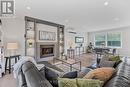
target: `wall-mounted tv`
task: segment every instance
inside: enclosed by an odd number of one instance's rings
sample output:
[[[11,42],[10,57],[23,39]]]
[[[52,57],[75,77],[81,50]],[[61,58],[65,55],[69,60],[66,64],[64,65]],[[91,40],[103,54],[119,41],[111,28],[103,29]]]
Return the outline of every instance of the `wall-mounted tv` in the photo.
[[[84,37],[75,37],[75,43],[84,43]]]

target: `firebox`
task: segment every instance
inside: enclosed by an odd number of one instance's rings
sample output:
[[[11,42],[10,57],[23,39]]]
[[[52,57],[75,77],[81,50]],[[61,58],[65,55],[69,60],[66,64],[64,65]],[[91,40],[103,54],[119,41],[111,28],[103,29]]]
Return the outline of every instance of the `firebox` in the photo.
[[[40,45],[40,58],[42,58],[54,56],[54,45]]]

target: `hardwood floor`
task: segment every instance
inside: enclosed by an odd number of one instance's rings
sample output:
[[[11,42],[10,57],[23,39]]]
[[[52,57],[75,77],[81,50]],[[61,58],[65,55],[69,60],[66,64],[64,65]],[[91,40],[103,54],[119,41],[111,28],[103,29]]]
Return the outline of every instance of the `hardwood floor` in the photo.
[[[6,74],[8,75],[4,75],[1,79],[0,77],[0,87],[16,87],[16,81],[13,77],[13,74]]]
[[[0,87],[16,87],[16,81],[13,77],[13,74],[8,74],[4,75],[1,79],[0,77]],[[76,56],[80,58],[82,63],[82,67],[86,67],[94,63],[95,61],[96,60],[94,55],[92,54],[85,54],[81,55],[80,57],[78,56]]]

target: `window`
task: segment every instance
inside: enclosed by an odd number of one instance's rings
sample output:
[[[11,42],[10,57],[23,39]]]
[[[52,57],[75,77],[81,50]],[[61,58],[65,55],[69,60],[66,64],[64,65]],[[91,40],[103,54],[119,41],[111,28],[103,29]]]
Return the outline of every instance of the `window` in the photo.
[[[100,34],[96,34],[98,35],[95,35],[95,46],[101,46],[103,43],[105,46],[105,39],[106,39],[105,35]]]
[[[121,47],[121,34],[119,33],[108,33],[107,36],[107,46],[110,47]]]
[[[104,34],[96,34],[95,37],[95,46],[99,46],[97,47],[102,46],[103,46],[103,45],[107,47],[121,47],[121,42],[122,44],[121,39],[121,33],[106,33]]]

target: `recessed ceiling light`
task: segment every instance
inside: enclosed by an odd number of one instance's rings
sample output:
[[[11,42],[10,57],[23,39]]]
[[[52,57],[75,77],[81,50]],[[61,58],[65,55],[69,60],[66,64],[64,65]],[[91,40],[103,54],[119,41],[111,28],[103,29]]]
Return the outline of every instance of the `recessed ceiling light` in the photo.
[[[103,4],[106,6],[109,4],[107,1]]]
[[[32,8],[28,6],[25,8],[29,10]]]

